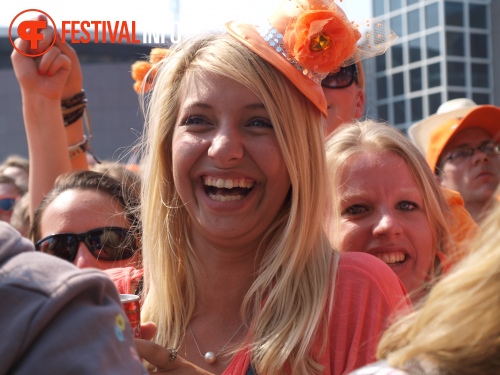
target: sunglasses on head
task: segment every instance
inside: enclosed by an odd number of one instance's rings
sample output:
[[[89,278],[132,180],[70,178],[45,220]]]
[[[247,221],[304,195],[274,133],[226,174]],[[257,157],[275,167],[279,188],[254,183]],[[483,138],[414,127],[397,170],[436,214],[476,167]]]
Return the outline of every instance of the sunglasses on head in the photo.
[[[342,67],[339,71],[335,73],[329,74],[321,81],[321,86],[326,88],[337,89],[345,88],[351,86],[354,81],[359,85],[358,78],[358,69],[356,63],[346,67]]]
[[[12,211],[17,198],[18,197],[12,196],[2,196],[4,197],[0,197],[0,211],[12,212],[10,211]]]
[[[128,259],[134,255],[137,248],[136,236],[129,230],[121,227],[104,227],[91,230],[87,232],[78,234],[72,233],[66,233],[54,234],[43,238],[35,243],[35,250],[50,254],[71,262],[75,260],[79,247],[79,243],[83,241],[92,255],[99,260],[112,261]]]

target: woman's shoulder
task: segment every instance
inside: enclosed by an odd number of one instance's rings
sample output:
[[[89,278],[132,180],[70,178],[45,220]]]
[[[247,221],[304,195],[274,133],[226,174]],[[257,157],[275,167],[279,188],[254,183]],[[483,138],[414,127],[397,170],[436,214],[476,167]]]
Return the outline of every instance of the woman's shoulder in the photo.
[[[335,294],[345,298],[345,297],[368,300],[382,300],[389,306],[394,307],[399,305],[405,310],[411,307],[405,287],[397,276],[388,265],[370,254],[369,253],[341,253],[337,269],[335,281]]]
[[[383,287],[392,286],[397,285],[398,289],[401,288],[406,292],[402,283],[390,267],[379,259],[369,254],[358,252],[347,252],[345,253],[341,253],[339,260],[337,271],[337,282],[347,283],[349,284],[353,283],[357,284],[363,280],[367,283],[374,283]]]

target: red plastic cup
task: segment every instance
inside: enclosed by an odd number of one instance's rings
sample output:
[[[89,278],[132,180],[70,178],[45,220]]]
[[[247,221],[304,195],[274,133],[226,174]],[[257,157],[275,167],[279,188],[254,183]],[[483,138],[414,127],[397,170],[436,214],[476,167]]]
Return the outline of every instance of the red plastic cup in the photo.
[[[138,295],[130,294],[120,294],[120,299],[122,303],[125,313],[129,321],[133,332],[134,338],[141,338],[140,312],[140,301],[139,303],[140,298]]]

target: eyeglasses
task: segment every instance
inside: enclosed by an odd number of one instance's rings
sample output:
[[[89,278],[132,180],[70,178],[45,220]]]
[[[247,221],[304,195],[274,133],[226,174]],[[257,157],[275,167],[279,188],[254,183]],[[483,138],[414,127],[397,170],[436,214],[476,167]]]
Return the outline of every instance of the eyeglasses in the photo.
[[[321,82],[321,86],[332,89],[339,89],[349,87],[356,79],[356,83],[359,84],[358,79],[358,69],[356,64],[354,64],[349,66],[341,68],[338,72],[327,75]]]
[[[99,260],[111,261],[127,259],[133,256],[137,248],[136,236],[127,229],[119,227],[104,227],[91,230],[87,232],[78,234],[72,233],[63,233],[50,235],[40,240],[35,243],[35,250],[50,254],[71,262],[75,260],[79,247],[79,243],[83,241],[92,255]]]
[[[471,147],[463,147],[452,151],[446,156],[445,161],[450,160],[454,161],[464,160],[468,158],[473,156],[476,150],[478,150],[490,157],[500,155],[500,144],[492,142],[488,142],[481,145],[475,148]]]
[[[2,196],[4,197],[0,197],[0,211],[10,212],[12,211],[17,198],[18,197],[12,196]]]

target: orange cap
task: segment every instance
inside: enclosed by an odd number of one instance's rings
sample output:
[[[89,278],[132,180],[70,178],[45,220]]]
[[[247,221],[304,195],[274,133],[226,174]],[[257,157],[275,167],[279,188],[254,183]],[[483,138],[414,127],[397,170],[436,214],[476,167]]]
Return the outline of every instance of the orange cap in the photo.
[[[459,131],[469,128],[479,128],[484,130],[496,139],[500,132],[500,108],[492,105],[484,105],[475,107],[462,118],[453,118],[448,120],[439,126],[432,132],[429,140],[429,144],[426,156],[430,168],[434,171],[442,153],[448,143]]]

